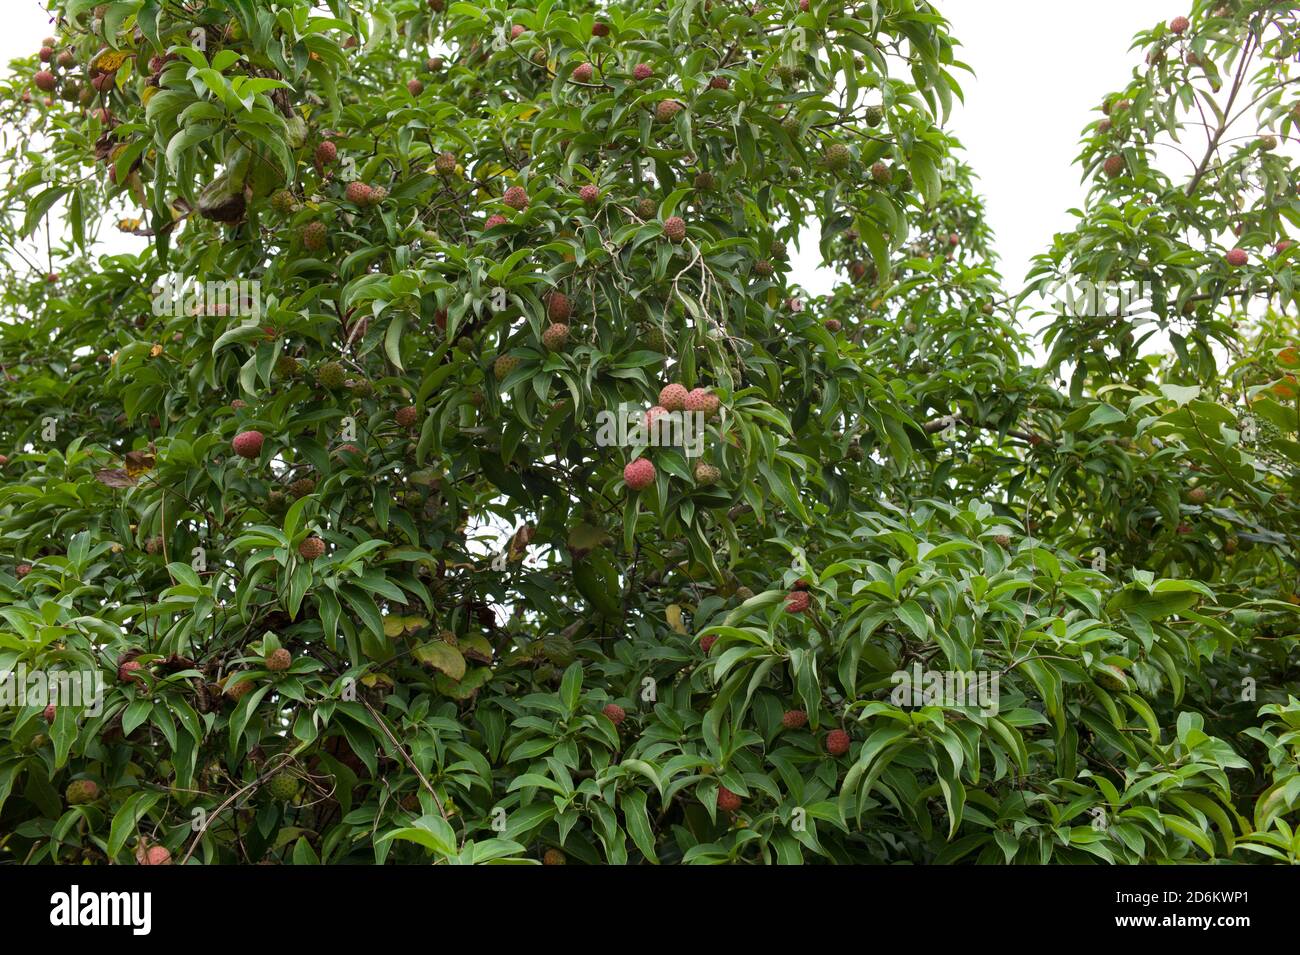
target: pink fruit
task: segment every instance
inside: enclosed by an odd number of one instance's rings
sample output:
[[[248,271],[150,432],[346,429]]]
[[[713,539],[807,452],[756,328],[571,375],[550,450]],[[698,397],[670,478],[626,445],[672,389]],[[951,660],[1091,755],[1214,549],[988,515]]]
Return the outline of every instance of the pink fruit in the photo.
[[[253,459],[259,456],[264,442],[264,437],[261,432],[254,430],[238,433],[232,442],[232,448],[237,455],[247,459]]]
[[[700,412],[710,417],[717,412],[720,404],[719,399],[707,388],[697,388],[690,391],[684,399],[684,410],[691,412]]]
[[[1225,258],[1228,265],[1238,267],[1246,265],[1248,261],[1248,254],[1245,250],[1238,248],[1234,248],[1228,252]]]
[[[1188,18],[1184,16],[1178,16],[1169,22],[1169,30],[1176,35],[1180,35],[1186,31],[1190,25]]]
[[[649,79],[653,74],[653,69],[649,64],[641,63],[636,65],[633,71],[633,76],[636,81],[643,81]]]
[[[135,683],[142,682],[139,673],[143,666],[137,661],[132,660],[120,664],[118,671],[118,678],[119,682],[128,683]]]
[[[512,186],[505,191],[502,202],[513,209],[520,211],[528,207],[529,203],[529,197],[525,189],[520,186]]]
[[[688,392],[682,384],[672,383],[660,390],[658,405],[669,411],[681,411],[685,409]]]
[[[639,491],[651,485],[655,481],[656,472],[652,462],[646,458],[638,458],[628,463],[624,470],[624,481],[632,491]]]

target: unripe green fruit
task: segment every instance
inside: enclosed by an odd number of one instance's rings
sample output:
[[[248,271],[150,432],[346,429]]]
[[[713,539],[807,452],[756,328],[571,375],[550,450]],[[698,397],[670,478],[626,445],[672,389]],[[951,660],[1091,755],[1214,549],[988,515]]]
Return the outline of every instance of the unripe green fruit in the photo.
[[[825,166],[832,171],[841,171],[849,166],[851,158],[849,150],[845,145],[837,143],[829,146],[824,155]]]
[[[327,362],[318,369],[316,375],[316,380],[319,385],[327,389],[334,390],[342,387],[346,380],[346,372],[343,366],[337,362]]]
[[[97,784],[93,780],[82,779],[71,782],[66,789],[65,794],[66,801],[70,805],[82,805],[93,801],[98,798],[99,792]]]
[[[298,782],[289,772],[281,772],[271,778],[266,785],[267,793],[278,802],[291,802],[298,792]]]
[[[501,355],[496,358],[493,367],[494,374],[498,381],[502,381],[519,366],[521,360],[516,357],[508,355]]]

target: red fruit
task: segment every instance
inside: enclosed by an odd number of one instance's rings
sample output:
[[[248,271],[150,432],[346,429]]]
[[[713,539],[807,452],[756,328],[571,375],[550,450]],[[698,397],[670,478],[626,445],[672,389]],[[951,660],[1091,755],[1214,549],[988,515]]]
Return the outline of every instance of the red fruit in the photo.
[[[801,710],[791,710],[785,712],[782,717],[782,724],[785,729],[799,729],[805,726],[809,720],[806,712]]]
[[[49,704],[44,708],[43,715],[44,718],[47,723],[52,723],[56,717],[56,706],[53,704]]]
[[[138,661],[130,660],[119,665],[117,674],[119,682],[128,683],[135,683],[142,682],[137,672],[142,669],[142,665]]]
[[[1281,254],[1287,250],[1293,243],[1289,240],[1281,240],[1275,244],[1274,249],[1276,254]]]
[[[412,78],[407,84],[407,89],[413,97],[418,97],[424,92],[424,85],[420,80]]]
[[[710,78],[708,85],[709,89],[725,90],[729,88],[730,84],[729,78],[722,76],[715,76]]]
[[[726,812],[733,812],[739,809],[742,804],[742,798],[725,787],[720,786],[717,795],[717,808]]]
[[[563,323],[568,321],[572,313],[572,302],[563,292],[557,290],[548,293],[545,300],[547,311],[547,315],[550,321]]]
[[[519,212],[528,207],[530,201],[526,190],[520,186],[512,186],[505,191],[502,200],[504,204]]]
[[[1248,254],[1245,250],[1238,248],[1234,248],[1227,253],[1226,258],[1227,264],[1234,267],[1238,267],[1246,265],[1248,261]]]
[[[805,591],[792,591],[787,596],[785,609],[791,613],[802,613],[808,610],[811,603],[810,595]]]
[[[397,410],[394,416],[394,419],[398,425],[404,428],[408,428],[415,424],[418,419],[418,409],[414,406],[405,406]]]
[[[366,206],[372,201],[373,195],[373,190],[368,184],[357,181],[351,183],[346,187],[345,194],[346,200],[358,206]]]
[[[315,158],[317,165],[323,167],[331,164],[335,162],[337,158],[337,146],[332,142],[327,141],[319,144],[315,152]]]
[[[7,455],[0,454],[0,467],[7,465],[9,462]]]
[[[632,491],[639,491],[649,486],[655,481],[656,473],[653,463],[648,458],[637,458],[626,465],[624,471],[624,481]]]
[[[678,216],[672,216],[663,222],[663,235],[676,244],[683,241],[686,235],[686,226],[684,220]]]
[[[810,4],[809,0],[799,0],[799,8],[801,12],[808,12]]]
[[[707,388],[697,388],[690,391],[684,399],[684,410],[691,412],[701,412],[710,417],[717,412],[720,404],[719,399]]]
[[[1189,525],[1184,523],[1179,525],[1176,530],[1179,535],[1188,535],[1193,532],[1193,528]]]
[[[54,58],[54,50],[49,45],[41,47],[39,54],[39,59],[43,62],[49,63]]]
[[[700,638],[700,647],[702,652],[707,656],[717,639],[717,635],[710,634]]]
[[[166,847],[158,845],[152,846],[142,854],[139,860],[141,865],[168,865],[172,863],[172,858],[170,852]]]
[[[281,672],[288,669],[291,665],[292,661],[292,657],[287,649],[282,647],[276,649],[270,654],[266,656],[264,662],[267,669],[274,672]]]
[[[33,569],[31,564],[26,563],[22,563],[15,566],[15,573],[17,578],[21,579],[28,575]]]
[[[34,82],[37,88],[45,92],[51,92],[55,89],[56,83],[56,78],[52,72],[45,70],[41,70],[36,73],[34,77]]]
[[[825,738],[825,747],[827,752],[833,756],[838,756],[842,755],[848,751],[850,747],[850,737],[846,731],[839,729],[829,731]]]
[[[519,24],[514,24],[511,28],[510,35],[512,40],[516,39],[526,32],[526,28]]]
[[[666,386],[660,391],[658,405],[669,411],[681,411],[685,409],[689,392],[680,384],[674,383]]]
[[[670,413],[666,408],[656,405],[647,410],[645,417],[645,424],[647,428],[651,428],[659,418]]]
[[[840,331],[842,326],[840,321],[836,319],[827,319],[823,324],[828,331],[832,333],[837,333]]]
[[[577,65],[572,73],[572,79],[577,82],[582,83],[588,83],[592,80],[593,74],[593,69],[592,64],[584,62]]]
[[[432,56],[426,62],[426,68],[431,72],[437,72],[441,70],[443,66],[443,58],[440,56]]]
[[[649,64],[641,63],[636,65],[633,71],[633,76],[636,81],[643,81],[649,79],[653,74],[653,69]]]
[[[807,591],[811,586],[808,580],[804,578],[797,579],[792,586],[792,590],[797,591]]]
[[[1180,35],[1187,30],[1190,25],[1188,18],[1184,16],[1179,16],[1171,20],[1169,24],[1170,31],[1175,34]]]
[[[1109,178],[1116,178],[1123,174],[1125,167],[1125,163],[1124,158],[1119,154],[1108,156],[1103,165],[1104,171]]]
[[[361,448],[351,443],[345,443],[338,446],[335,450],[335,454],[347,453],[356,455],[360,457],[364,457],[364,453]]]
[[[626,718],[626,714],[624,709],[616,704],[611,703],[604,706],[602,712],[617,726],[621,724]]]
[[[581,201],[588,205],[593,205],[599,201],[600,195],[599,187],[593,184],[583,185],[579,192],[579,197]]]
[[[238,433],[232,442],[232,448],[237,455],[247,459],[253,459],[259,456],[265,439],[261,432],[254,430]]]
[[[490,230],[498,226],[506,224],[507,220],[503,215],[495,214],[487,218],[484,224],[484,231]]]
[[[324,541],[318,536],[312,535],[303,540],[298,547],[298,551],[301,557],[307,560],[314,560],[320,557],[324,554],[326,549]]]

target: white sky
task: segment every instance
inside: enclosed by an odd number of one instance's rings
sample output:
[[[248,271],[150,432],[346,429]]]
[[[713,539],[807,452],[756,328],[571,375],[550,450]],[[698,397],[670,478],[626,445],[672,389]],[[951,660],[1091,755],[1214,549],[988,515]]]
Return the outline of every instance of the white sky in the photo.
[[[1179,0],[1100,0],[1084,5],[1038,0],[938,0],[939,10],[951,20],[953,34],[963,43],[959,56],[975,70],[974,78],[959,73],[967,103],[957,108],[950,125],[966,147],[966,159],[976,171],[1008,288],[1017,292],[1033,255],[1048,245],[1053,233],[1073,225],[1065,210],[1081,204],[1085,192],[1072,161],[1078,149],[1079,132],[1107,91],[1122,86],[1142,55],[1127,49],[1135,31],[1186,12]],[[36,49],[49,30],[49,18],[39,0],[3,0],[7,27],[0,34],[0,64]],[[821,268],[814,232],[794,256],[794,278],[813,294],[825,292],[834,281],[833,273]],[[111,227],[101,234],[120,249]]]

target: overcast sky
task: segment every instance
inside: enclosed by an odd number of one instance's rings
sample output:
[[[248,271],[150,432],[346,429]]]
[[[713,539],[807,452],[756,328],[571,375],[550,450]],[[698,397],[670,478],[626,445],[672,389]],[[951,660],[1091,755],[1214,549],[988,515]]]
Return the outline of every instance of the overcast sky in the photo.
[[[1011,290],[1018,290],[1032,256],[1047,246],[1053,233],[1071,226],[1066,210],[1082,203],[1084,191],[1072,161],[1078,149],[1079,132],[1105,93],[1122,85],[1142,55],[1127,51],[1133,33],[1186,12],[1176,0],[1097,0],[1084,6],[1039,0],[939,0],[938,9],[952,21],[952,32],[963,44],[961,58],[975,70],[975,77],[960,76],[967,103],[957,108],[951,124],[979,178],[1004,275]],[[6,26],[0,34],[0,63],[36,50],[51,28],[40,0],[3,0]],[[820,266],[815,239],[810,238],[795,257],[795,278],[814,294],[826,291],[834,277]]]

